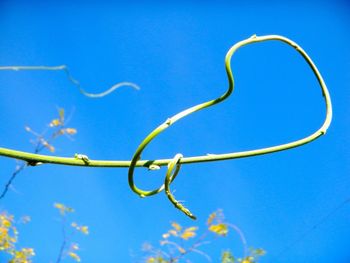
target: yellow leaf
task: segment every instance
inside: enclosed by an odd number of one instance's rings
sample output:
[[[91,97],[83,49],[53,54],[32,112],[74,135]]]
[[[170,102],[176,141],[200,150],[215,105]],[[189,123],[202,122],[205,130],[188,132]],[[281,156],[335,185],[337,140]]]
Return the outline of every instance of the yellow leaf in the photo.
[[[10,220],[6,219],[2,220],[2,225],[6,227],[7,228],[11,227],[12,224],[11,224]]]
[[[228,228],[226,224],[222,223],[214,225],[210,225],[209,227],[209,230],[213,232],[218,235],[224,236],[227,235],[228,231]]]
[[[196,236],[196,235],[195,231],[199,228],[197,227],[196,227],[192,226],[194,227],[189,227],[185,229],[181,235],[181,238],[185,240],[186,240],[195,236]]]
[[[74,128],[68,128],[64,129],[64,132],[68,134],[73,135],[77,133],[77,130]]]
[[[59,111],[59,116],[62,123],[64,120],[64,114],[65,112],[63,108],[60,108]]]
[[[207,225],[213,224],[212,223],[214,219],[215,219],[217,215],[216,216],[216,212],[214,212],[210,214],[208,219],[207,220]]]
[[[64,209],[65,206],[63,204],[59,203],[54,203],[54,207],[60,209]]]
[[[258,249],[254,249],[251,251],[251,255],[252,254],[259,256],[262,256],[266,254],[266,251],[263,249],[259,248]]]
[[[58,209],[59,209],[60,212],[63,216],[66,212],[70,212],[70,213],[74,212],[74,209],[66,206],[64,204],[58,203],[54,203],[54,207]]]
[[[68,255],[78,262],[82,261],[81,260],[79,256],[75,253],[73,252],[69,252],[69,254]]]
[[[89,233],[89,231],[88,226],[79,226],[77,223],[73,222],[72,221],[71,226],[77,230],[78,231],[82,232],[84,234],[88,235]]]
[[[14,256],[13,257],[9,262],[12,263],[28,263],[32,262],[30,259],[31,257],[35,255],[34,250],[31,248],[23,248],[23,249],[16,251],[18,250],[14,250],[10,252],[9,253]]]
[[[88,234],[89,234],[88,226],[81,226],[80,229],[81,232],[87,235]]]
[[[176,222],[172,222],[171,224],[174,229],[178,232],[181,231],[182,227],[177,223]]]
[[[195,232],[189,231],[185,231],[181,234],[181,238],[185,240],[189,240],[188,239],[193,237],[197,234]]]
[[[186,227],[185,232],[188,231],[194,232],[195,231],[199,228],[194,226],[192,227],[187,228]]]
[[[55,119],[51,121],[49,125],[51,127],[56,127],[63,124],[62,123],[59,119]]]
[[[26,257],[34,256],[35,254],[34,249],[32,248],[22,248],[22,252],[26,255]]]

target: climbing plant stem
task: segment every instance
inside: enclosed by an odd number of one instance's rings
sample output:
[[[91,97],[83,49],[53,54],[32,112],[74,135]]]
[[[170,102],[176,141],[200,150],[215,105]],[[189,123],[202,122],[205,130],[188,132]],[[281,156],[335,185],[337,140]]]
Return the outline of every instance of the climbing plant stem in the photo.
[[[164,166],[169,164],[173,159],[141,160],[141,154],[148,144],[158,135],[177,121],[190,114],[214,105],[228,98],[232,92],[234,87],[234,80],[231,69],[231,57],[239,48],[249,44],[266,41],[280,41],[287,44],[292,47],[303,57],[310,67],[316,77],[321,88],[325,103],[326,109],[326,116],[323,124],[319,129],[307,137],[291,142],[275,146],[252,150],[222,154],[210,154],[202,156],[188,157],[184,157],[179,160],[179,164],[185,164],[216,161],[241,158],[254,156],[276,152],[291,149],[309,143],[325,134],[330,124],[332,117],[332,107],[329,93],[325,83],[321,75],[316,66],[307,54],[298,44],[287,38],[276,35],[258,36],[254,36],[239,42],[230,48],[225,59],[225,65],[228,78],[229,86],[226,92],[218,98],[192,107],[181,112],[168,119],[149,134],[141,143],[137,149],[131,161],[125,160],[117,160],[113,161],[89,159],[89,163],[73,157],[50,156],[37,154],[5,148],[0,148],[0,155],[11,158],[20,159],[26,161],[31,165],[35,165],[43,163],[93,167],[129,167],[129,183],[133,185],[133,173],[135,167],[148,167],[151,165]],[[71,78],[65,66],[49,67],[44,66],[32,67],[1,67],[0,70],[65,70],[69,78]],[[133,186],[133,190],[137,192],[136,186]],[[133,87],[133,84],[127,83],[125,84]]]
[[[234,80],[231,68],[231,58],[235,51],[246,45],[264,41],[269,41],[274,40],[281,41],[291,46],[296,49],[308,63],[316,77],[320,85],[326,106],[326,117],[322,126],[314,133],[306,137],[296,141],[276,146],[254,150],[224,154],[213,154],[202,156],[182,158],[179,160],[179,164],[225,160],[259,155],[286,150],[300,146],[310,142],[316,139],[325,133],[330,124],[332,116],[332,110],[330,96],[324,81],[316,66],[311,59],[303,49],[293,41],[281,36],[275,35],[271,35],[259,37],[255,35],[245,40],[239,42],[230,48],[225,58],[225,64],[228,80],[228,88],[225,93],[216,99],[211,100],[192,107],[181,112],[168,119],[162,124],[152,131],[141,143],[136,150],[131,162],[128,173],[129,187],[137,194],[143,197],[153,195],[159,192],[159,188],[154,190],[143,190],[137,187],[134,182],[134,168],[139,164],[139,160],[143,151],[152,140],[174,123],[187,115],[214,105],[223,101],[230,96],[234,88]],[[162,160],[158,160],[156,161],[151,161],[152,164],[163,165]],[[167,160],[166,164],[168,164],[172,160]]]

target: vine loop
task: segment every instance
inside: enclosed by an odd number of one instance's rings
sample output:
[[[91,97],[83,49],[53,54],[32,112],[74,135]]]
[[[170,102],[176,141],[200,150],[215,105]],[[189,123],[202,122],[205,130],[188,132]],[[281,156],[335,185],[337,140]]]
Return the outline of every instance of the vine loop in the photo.
[[[170,181],[174,179],[174,176],[169,177],[175,165],[178,168],[180,164],[199,162],[205,162],[231,159],[255,156],[265,154],[291,149],[308,143],[316,139],[325,134],[330,124],[332,117],[332,107],[329,93],[325,83],[321,75],[316,66],[304,50],[297,44],[291,40],[282,36],[275,35],[259,36],[254,35],[249,38],[241,41],[232,46],[227,53],[225,59],[225,66],[228,79],[228,88],[220,97],[194,106],[184,110],[168,119],[152,131],[141,143],[136,150],[130,163],[128,175],[129,186],[134,192],[142,197],[154,195],[162,191],[165,185],[169,189]],[[161,133],[179,120],[193,113],[215,105],[222,102],[230,96],[234,89],[234,80],[231,68],[231,59],[234,53],[240,48],[246,45],[261,42],[274,40],[282,42],[292,47],[303,57],[310,67],[316,77],[321,88],[322,94],[324,98],[326,109],[326,116],[324,122],[321,127],[312,134],[301,139],[291,142],[275,146],[241,152],[237,152],[211,155],[182,158],[177,155],[174,159],[147,161],[142,165],[168,165],[168,169],[165,184],[157,189],[149,191],[138,188],[134,182],[134,171],[136,166],[140,165],[141,154],[151,141],[153,140]],[[173,197],[169,191],[166,191],[169,199],[175,206],[188,215],[185,211]],[[176,175],[178,171],[175,170],[174,175]]]
[[[141,143],[136,150],[131,160],[115,160],[111,161],[86,159],[85,161],[79,158],[42,155],[6,148],[0,148],[0,155],[23,160],[29,164],[44,163],[50,163],[66,165],[97,167],[128,167],[128,180],[130,188],[137,194],[142,197],[154,195],[166,189],[166,193],[170,201],[179,209],[192,218],[194,216],[175,199],[170,192],[169,188],[170,184],[178,174],[181,164],[185,164],[217,161],[250,157],[282,151],[302,146],[315,140],[325,134],[330,125],[332,118],[332,108],[331,99],[326,85],[319,71],[313,61],[303,49],[295,42],[285,37],[277,35],[258,36],[254,35],[244,40],[240,41],[231,47],[227,53],[225,59],[225,67],[228,80],[228,87],[223,94],[215,99],[193,106],[180,112],[169,118],[163,123],[154,129]],[[234,79],[231,68],[231,59],[234,53],[240,48],[247,45],[266,41],[278,41],[288,45],[293,48],[299,53],[310,67],[320,86],[325,104],[326,114],[323,124],[315,131],[309,135],[297,140],[269,147],[238,152],[227,153],[188,157],[184,158],[178,154],[172,159],[141,160],[141,155],[145,149],[157,136],[179,120],[193,113],[215,105],[227,99],[232,93],[234,89]],[[136,167],[147,167],[152,170],[166,165],[168,166],[165,183],[157,189],[151,190],[144,190],[137,187],[134,182],[134,173]],[[0,67],[0,70],[64,70],[72,83],[79,87],[83,94],[90,97],[98,98],[108,94],[121,86],[130,86],[136,89],[139,87],[134,84],[127,82],[123,82],[112,87],[106,91],[98,94],[91,94],[82,90],[79,82],[72,78],[66,66],[49,67],[43,66],[34,66],[24,67]]]
[[[137,149],[131,161],[127,160],[90,160],[89,163],[84,163],[73,157],[68,157],[44,155],[0,147],[0,155],[33,163],[48,163],[66,165],[98,167],[129,167],[129,183],[133,190],[138,189],[133,186],[133,175],[135,167],[166,166],[172,159],[141,160],[141,154],[146,146],[158,135],[177,121],[190,114],[221,102],[230,96],[233,91],[234,85],[234,80],[231,68],[231,59],[234,53],[241,47],[251,44],[268,41],[278,41],[286,44],[295,49],[303,58],[310,67],[320,86],[325,104],[326,110],[326,115],[322,126],[312,134],[298,140],[274,146],[258,149],[236,152],[211,155],[196,156],[183,158],[180,161],[181,164],[186,164],[204,162],[218,161],[256,156],[290,149],[301,146],[317,139],[321,136],[325,134],[330,125],[332,118],[332,108],[331,99],[326,85],[319,71],[313,61],[303,49],[295,42],[285,37],[277,35],[272,35],[258,36],[254,35],[244,40],[240,41],[231,47],[227,53],[225,59],[225,66],[229,85],[227,90],[219,98],[196,105],[179,113],[168,119],[149,134],[143,141]],[[0,70],[62,70],[67,71],[66,66],[49,67],[45,66],[8,66],[4,67],[0,67]],[[99,97],[107,95],[117,87],[115,86],[99,94],[93,94],[93,97]],[[119,85],[130,86],[139,89],[136,85],[125,82]],[[70,75],[67,76],[74,84],[78,85],[77,81],[72,80]]]

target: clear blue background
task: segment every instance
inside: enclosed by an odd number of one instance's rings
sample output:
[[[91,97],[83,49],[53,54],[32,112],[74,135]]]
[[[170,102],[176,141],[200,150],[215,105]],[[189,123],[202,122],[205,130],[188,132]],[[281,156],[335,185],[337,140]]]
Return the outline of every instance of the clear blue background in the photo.
[[[252,35],[279,34],[292,39],[301,45],[315,61],[328,85],[334,103],[334,119],[326,136],[303,147],[284,152],[253,158],[184,166],[173,186],[179,199],[185,199],[187,205],[199,218],[197,223],[203,230],[205,217],[218,208],[222,208],[228,220],[241,228],[251,246],[264,248],[268,253],[260,262],[350,263],[350,204],[345,205],[323,221],[325,216],[350,196],[349,158],[350,6],[346,1],[280,1],[242,2],[228,1],[121,2],[17,1],[0,2],[0,65],[68,65],[73,75],[88,92],[100,92],[120,81],[133,81],[141,87],[140,91],[123,88],[102,99],[94,100],[82,96],[62,72],[0,72],[0,121],[1,146],[31,151],[30,137],[22,128],[27,125],[40,132],[57,114],[57,107],[64,107],[68,113],[74,111],[70,125],[79,130],[74,141],[59,139],[56,145],[58,155],[73,156],[75,152],[87,154],[91,159],[129,160],[143,137],[167,118],[188,107],[217,97],[225,91],[227,84],[223,61],[229,46]],[[53,262],[56,258],[61,240],[60,224],[53,203],[62,202],[77,209],[72,219],[88,225],[92,231],[88,237],[75,236],[81,247],[80,254],[84,262],[136,262],[143,242],[148,241],[155,245],[174,219],[185,226],[195,224],[173,207],[163,195],[142,199],[132,193],[127,184],[127,169],[87,168],[48,165],[24,170],[17,179],[0,207],[17,216],[30,215],[33,222],[20,228],[20,242],[22,246],[34,247],[36,252],[34,262]],[[289,142],[310,134],[322,123],[325,113],[320,90],[309,68],[293,49],[279,43],[270,42],[244,47],[233,57],[232,66],[236,80],[235,92],[229,100],[217,106],[195,114],[177,123],[155,140],[142,156],[146,159],[170,158],[179,152],[186,156],[247,150]],[[234,233],[228,239],[206,249],[216,263],[223,248],[231,248],[236,255],[241,255],[241,245]],[[137,182],[144,187],[155,187],[163,181],[165,168],[153,173],[137,168]],[[5,184],[15,165],[13,160],[0,157],[1,185]],[[202,257],[196,257],[193,262],[206,262]]]

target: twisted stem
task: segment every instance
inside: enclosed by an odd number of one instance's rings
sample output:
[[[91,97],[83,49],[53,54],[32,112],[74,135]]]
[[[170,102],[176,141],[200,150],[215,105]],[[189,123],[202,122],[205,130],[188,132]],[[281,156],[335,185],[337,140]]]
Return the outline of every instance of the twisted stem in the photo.
[[[159,166],[171,163],[171,160],[163,160],[147,161],[143,163],[139,160],[143,151],[153,139],[177,121],[195,112],[217,104],[228,98],[233,91],[234,87],[234,80],[231,68],[231,58],[235,51],[246,45],[259,42],[275,40],[280,41],[289,45],[296,49],[306,61],[311,68],[319,83],[325,101],[326,109],[326,117],[322,126],[314,133],[306,137],[296,141],[271,147],[254,150],[224,154],[220,154],[182,158],[179,160],[179,164],[186,164],[190,163],[216,161],[239,158],[248,157],[276,152],[286,150],[300,146],[310,142],[325,134],[330,124],[332,116],[332,107],[329,92],[323,79],[317,68],[311,59],[301,47],[291,40],[282,36],[274,35],[263,36],[259,37],[253,34],[253,36],[245,40],[239,42],[230,48],[225,58],[225,64],[228,81],[228,88],[224,94],[217,98],[192,107],[181,112],[168,119],[151,132],[141,143],[136,150],[129,167],[128,177],[130,188],[137,194],[141,196],[148,196],[153,195],[159,192],[158,189],[149,191],[143,190],[137,187],[134,182],[134,167],[141,165],[154,164]]]
[[[91,160],[87,163],[82,160],[71,157],[67,157],[43,155],[6,148],[0,148],[0,155],[11,158],[20,159],[25,161],[32,165],[39,163],[48,163],[66,165],[98,167],[129,167],[129,183],[132,189],[137,193],[138,189],[133,183],[134,167],[148,167],[151,165],[164,166],[170,163],[173,159],[141,160],[141,154],[148,144],[158,135],[177,121],[190,114],[203,109],[214,105],[226,99],[232,93],[234,86],[234,80],[231,68],[231,57],[238,49],[246,45],[266,41],[280,41],[292,47],[301,55],[311,68],[321,88],[326,108],[326,114],[324,122],[320,128],[310,135],[295,141],[275,146],[252,150],[230,153],[189,157],[181,158],[178,164],[185,164],[216,161],[249,157],[271,153],[286,150],[304,145],[313,141],[325,134],[331,122],[332,116],[332,107],[329,92],[323,79],[315,64],[303,49],[293,41],[285,37],[277,35],[258,36],[254,35],[251,37],[239,42],[230,48],[225,58],[225,64],[229,85],[227,91],[218,98],[192,107],[181,112],[168,119],[154,130],[145,138],[137,149],[131,161],[125,160],[117,160],[113,161],[101,160]],[[38,68],[32,67],[24,68],[2,67],[0,70],[50,70],[49,67],[39,66]],[[66,70],[60,66],[53,70]]]
[[[164,185],[165,189],[165,192],[168,198],[172,204],[186,215],[192,219],[196,220],[196,216],[193,215],[190,210],[177,200],[176,200],[174,196],[171,192],[170,189],[170,185],[171,183],[175,178],[179,172],[182,165],[178,163],[181,158],[183,157],[182,154],[176,154],[172,161],[168,164],[168,168],[166,174]],[[174,170],[175,167],[175,172]]]

